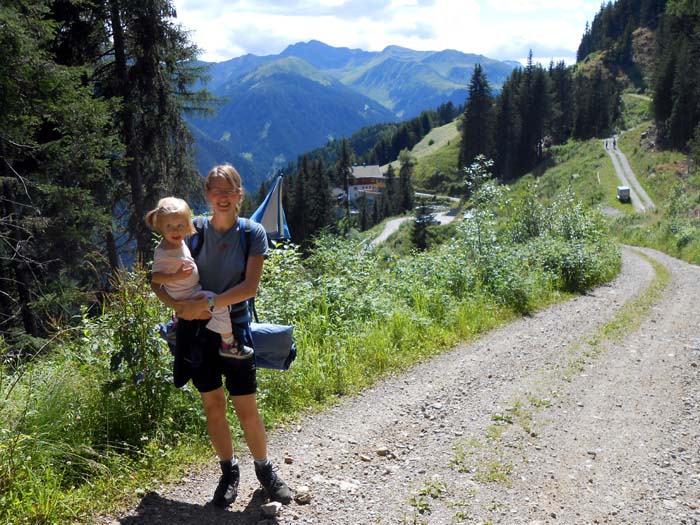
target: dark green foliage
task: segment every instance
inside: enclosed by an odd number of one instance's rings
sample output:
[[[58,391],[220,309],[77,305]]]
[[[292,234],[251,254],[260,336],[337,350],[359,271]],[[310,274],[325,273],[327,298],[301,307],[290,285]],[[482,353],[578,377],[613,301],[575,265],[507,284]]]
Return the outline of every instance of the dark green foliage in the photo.
[[[116,105],[94,97],[92,89],[85,84],[87,70],[81,67],[59,64],[53,54],[55,48],[62,49],[56,41],[58,23],[52,20],[48,2],[19,2],[9,1],[0,8],[0,112],[0,212],[4,220],[0,224],[0,267],[3,277],[3,291],[0,303],[0,334],[19,326],[29,335],[45,334],[50,328],[50,321],[62,321],[77,313],[78,304],[88,299],[82,292],[99,288],[105,271],[106,253],[99,245],[111,228],[110,208],[104,204],[103,188],[110,175],[111,156],[121,152],[111,119]],[[74,43],[73,51],[78,58],[85,52]],[[61,61],[69,64],[77,58],[64,56]]]
[[[552,63],[547,71],[539,64],[534,64],[531,53],[526,68],[516,68],[504,84],[501,93],[497,96],[493,105],[493,124],[483,129],[491,129],[492,134],[488,143],[493,145],[491,154],[495,164],[494,172],[500,180],[506,182],[514,180],[532,170],[545,159],[547,145],[565,143],[572,135],[576,119],[588,114],[589,108],[582,103],[591,97],[576,98],[572,92],[575,77],[571,69],[560,63],[555,67]],[[616,116],[618,110],[614,109],[611,113]]]
[[[571,73],[567,68],[564,62],[560,61],[556,65],[550,64],[549,70],[551,101],[551,109],[549,121],[549,131],[553,144],[563,144],[571,136],[575,111],[575,104],[573,90],[573,81]]]
[[[654,117],[659,131],[658,136],[661,145],[678,149],[684,149],[691,138],[694,129],[700,121],[700,73],[696,65],[700,50],[700,15],[689,15],[680,10],[678,16],[669,14],[664,16],[658,35],[657,63],[655,77],[655,92],[653,102]]]
[[[614,79],[610,77],[608,72],[600,67],[596,67],[592,75],[577,74],[574,78],[574,95],[576,107],[574,118],[572,136],[578,139],[587,139],[592,137],[611,134],[614,123],[619,119],[620,111],[620,93]]]
[[[522,132],[521,118],[516,105],[517,86],[521,75],[521,70],[516,70],[511,77],[504,85],[502,90],[496,101],[496,111],[494,131],[494,150],[495,171],[503,182],[511,181],[522,175],[514,146],[520,142],[520,136]]]
[[[395,171],[392,165],[389,165],[385,176],[385,186],[383,196],[383,205],[382,216],[387,217],[398,214],[399,208],[400,196]]]
[[[415,196],[412,180],[413,169],[415,162],[408,150],[403,150],[399,156],[400,165],[399,178],[399,185],[397,197],[397,206],[399,211],[403,212],[412,210],[414,206]]]
[[[109,22],[114,40],[114,66],[101,71],[107,94],[122,98],[122,110],[120,116],[122,138],[125,145],[125,170],[120,174],[128,185],[128,194],[115,196],[120,200],[128,198],[129,208],[129,231],[135,238],[138,258],[144,261],[151,257],[151,234],[142,219],[164,193],[190,197],[199,191],[199,178],[192,161],[192,138],[183,120],[183,112],[205,113],[210,99],[206,91],[193,92],[189,87],[204,77],[203,69],[195,64],[198,49],[190,43],[184,30],[171,19],[176,14],[170,0],[150,0],[143,2],[131,2],[127,0],[111,0],[109,4]]]
[[[597,51],[614,49],[612,59],[623,64],[629,57],[630,35],[633,27],[646,27],[655,29],[658,25],[666,4],[666,0],[618,0],[614,2],[601,3],[600,11],[596,15],[591,25],[587,24],[577,52],[577,62],[581,62],[590,54]]]
[[[432,218],[431,209],[427,206],[423,205],[416,208],[416,216],[412,226],[411,235],[411,241],[414,247],[419,250],[422,251],[426,250],[428,246],[428,227]]]
[[[284,182],[283,205],[291,235],[294,242],[304,246],[308,245],[309,241],[323,229],[328,227],[332,224],[333,214],[333,204],[331,196],[331,171],[325,168],[322,160],[311,161],[305,155],[301,160],[299,168],[295,173],[285,176]],[[262,188],[257,201],[262,201],[266,193]]]
[[[480,64],[476,64],[469,86],[468,96],[461,122],[461,146],[459,158],[459,167],[462,168],[471,163],[476,156],[480,154],[490,157],[492,156],[492,142],[494,138],[493,129],[493,99],[490,86]]]
[[[520,135],[520,140],[517,150],[517,157],[523,172],[530,171],[543,157],[543,143],[545,127],[545,120],[548,116],[550,103],[548,81],[544,68],[539,64],[533,64],[532,52],[530,51],[526,67],[524,69],[518,92],[518,106],[521,117],[521,124],[523,131]]]
[[[4,277],[0,314],[0,333],[19,326],[30,335],[42,334],[74,317],[80,303],[95,302],[95,294],[109,288],[108,277],[124,261],[134,261],[134,246],[141,258],[150,258],[151,234],[142,226],[144,213],[165,193],[201,197],[198,178],[191,162],[191,138],[182,120],[183,111],[205,112],[209,99],[207,92],[193,92],[188,87],[203,76],[203,70],[193,62],[196,52],[181,28],[172,21],[174,11],[169,1],[134,2],[126,0],[71,2],[66,0],[18,2],[11,0],[0,6],[0,168],[2,225],[0,229],[0,268]]]

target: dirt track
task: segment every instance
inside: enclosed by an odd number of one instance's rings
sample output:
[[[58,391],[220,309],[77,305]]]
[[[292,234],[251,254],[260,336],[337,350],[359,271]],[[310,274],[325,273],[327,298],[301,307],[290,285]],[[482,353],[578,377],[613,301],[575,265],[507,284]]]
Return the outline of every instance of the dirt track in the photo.
[[[636,211],[640,213],[653,209],[655,205],[649,196],[639,182],[629,164],[626,157],[617,144],[611,138],[605,140],[606,146],[606,151],[610,157],[621,185],[630,187],[630,191],[631,201]]]
[[[654,267],[634,250],[624,248],[622,274],[610,285],[495,330],[474,344],[459,347],[324,412],[306,417],[291,429],[270,433],[270,449],[283,477],[295,488],[307,485],[315,497],[309,505],[290,504],[271,520],[262,519],[250,458],[242,457],[242,484],[238,502],[226,512],[207,505],[217,477],[214,468],[188,477],[183,483],[145,495],[139,506],[110,523],[133,524],[248,524],[259,523],[343,525],[416,523],[573,524],[604,523],[659,524],[700,524],[700,339],[699,326],[700,269],[650,250],[641,250],[668,267],[672,280],[651,311],[621,342],[588,345],[591,338],[654,280]],[[290,465],[281,464],[285,453],[294,460]]]

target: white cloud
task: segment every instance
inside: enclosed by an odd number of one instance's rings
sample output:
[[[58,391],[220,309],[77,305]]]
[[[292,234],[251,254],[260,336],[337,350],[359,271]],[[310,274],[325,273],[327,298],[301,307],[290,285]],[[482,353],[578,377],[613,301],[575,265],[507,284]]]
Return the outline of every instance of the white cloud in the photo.
[[[202,59],[212,61],[225,60],[248,52],[259,55],[279,53],[289,44],[316,39],[331,45],[378,51],[390,44],[421,50],[457,49],[464,52],[481,54],[498,59],[522,59],[531,48],[536,57],[566,57],[569,61],[574,57],[587,20],[591,21],[599,9],[599,0],[463,0],[458,3],[450,0],[175,0],[179,21],[185,28],[193,30],[192,37],[203,52]]]

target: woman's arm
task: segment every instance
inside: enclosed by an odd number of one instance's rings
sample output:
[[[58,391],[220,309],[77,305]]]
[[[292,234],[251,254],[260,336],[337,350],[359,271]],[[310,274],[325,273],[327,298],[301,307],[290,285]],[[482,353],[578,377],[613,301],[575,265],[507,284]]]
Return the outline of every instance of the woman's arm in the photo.
[[[216,308],[226,307],[232,304],[236,304],[256,296],[263,269],[264,255],[250,256],[247,261],[245,275],[245,279],[240,283],[214,297],[214,304]]]
[[[179,302],[173,299],[161,285],[162,284],[157,283],[152,280],[150,285],[155,294],[162,303],[166,305],[166,306],[175,310],[179,307]]]
[[[211,314],[208,309],[208,303],[205,295],[201,293],[188,300],[174,300],[160,284],[151,282],[151,288],[159,299],[163,303],[170,308],[174,309],[178,317],[189,320],[198,319],[207,319],[211,318]]]

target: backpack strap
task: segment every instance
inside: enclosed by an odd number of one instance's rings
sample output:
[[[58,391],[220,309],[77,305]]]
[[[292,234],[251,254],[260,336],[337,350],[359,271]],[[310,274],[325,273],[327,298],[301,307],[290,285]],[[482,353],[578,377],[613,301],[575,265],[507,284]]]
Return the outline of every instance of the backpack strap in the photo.
[[[240,235],[240,243],[244,259],[244,265],[241,277],[242,282],[245,278],[247,264],[249,253],[249,249],[251,245],[252,231],[249,219],[238,217],[238,224]],[[252,298],[246,301],[228,306],[231,319],[233,324],[244,315],[248,314],[252,314],[257,323],[258,321],[257,314],[255,310],[254,299]]]
[[[247,261],[249,253],[249,248],[251,244],[252,231],[250,224],[250,220],[245,218],[238,218],[239,224],[240,240],[244,256],[244,268],[242,276],[243,280],[245,277],[245,273],[247,266]]]
[[[205,217],[201,216],[193,218],[192,222],[196,232],[186,239],[186,243],[191,253],[192,258],[196,260],[196,259],[200,252],[204,243],[204,227]]]
[[[241,280],[245,279],[245,275],[249,253],[249,247],[251,246],[252,230],[250,223],[250,219],[242,218],[239,217],[239,222],[240,240],[244,257],[244,268]],[[256,323],[259,322],[257,313],[255,306],[254,297],[247,300],[249,312],[252,313]]]

